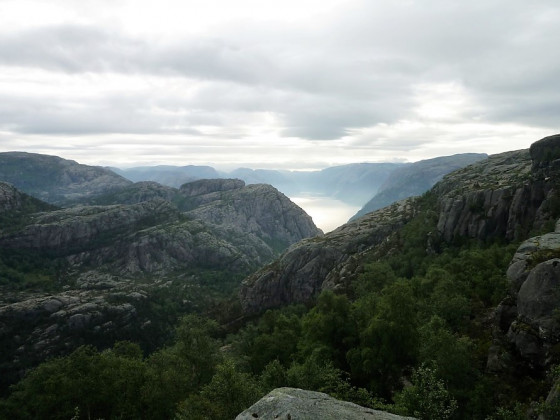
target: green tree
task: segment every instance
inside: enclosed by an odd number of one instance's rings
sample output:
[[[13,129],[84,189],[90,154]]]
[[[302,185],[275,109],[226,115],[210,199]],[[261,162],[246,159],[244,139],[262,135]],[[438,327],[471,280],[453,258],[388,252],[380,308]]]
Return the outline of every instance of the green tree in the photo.
[[[85,418],[118,418],[127,419],[144,418],[144,410],[141,390],[147,379],[147,369],[137,345],[129,343],[118,343],[114,350],[108,350],[100,353],[92,347],[80,347],[68,356],[49,360],[28,373],[24,379],[14,386],[12,393],[6,402],[5,409],[10,419],[27,418],[67,419],[75,415],[77,409]]]
[[[379,298],[375,316],[367,322],[366,327],[361,331],[359,345],[349,350],[347,354],[347,358],[350,365],[353,379],[359,384],[367,386],[375,394],[386,398],[390,397],[394,388],[398,386],[402,371],[408,366],[414,365],[418,351],[419,338],[417,329],[418,325],[416,302],[409,280],[400,280],[384,288]]]
[[[322,292],[315,307],[307,314],[302,318],[302,339],[300,342],[300,349],[304,357],[313,356],[325,361],[330,360],[339,368],[343,368],[347,366],[346,359],[346,353],[354,339],[355,331],[350,316],[350,303],[345,295],[337,295],[328,289],[327,291]]]
[[[422,420],[445,420],[451,418],[453,414],[457,409],[457,403],[445,387],[445,383],[437,377],[435,369],[426,364],[424,364],[414,371],[412,378],[412,385],[404,389],[396,398],[396,403],[397,407],[405,407],[409,415],[414,416]]]
[[[238,414],[250,406],[264,395],[264,393],[258,382],[252,375],[239,371],[232,360],[226,359],[223,363],[217,366],[215,374],[210,382],[204,386],[199,394],[192,395],[180,404],[176,417],[179,420],[207,419],[212,420],[226,420],[233,419]]]

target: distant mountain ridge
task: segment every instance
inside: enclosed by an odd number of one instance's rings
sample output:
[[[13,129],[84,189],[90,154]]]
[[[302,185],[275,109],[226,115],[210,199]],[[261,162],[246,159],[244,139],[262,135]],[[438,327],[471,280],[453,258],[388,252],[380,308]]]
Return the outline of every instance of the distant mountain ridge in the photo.
[[[0,181],[8,182],[23,192],[51,204],[60,205],[78,201],[130,185],[131,181],[105,168],[80,164],[74,161],[54,156],[22,152],[5,152],[0,154]]]
[[[352,206],[365,206],[352,219],[407,197],[423,194],[447,173],[488,157],[486,154],[466,153],[434,158],[412,163],[357,163],[330,167],[314,171],[299,171],[264,169],[238,168],[228,173],[219,171],[207,166],[164,166],[140,167],[125,169],[113,169],[118,173],[133,181],[155,181],[168,186],[179,187],[185,181],[208,178],[238,178],[249,184],[270,184],[290,197],[309,196],[323,196],[338,200]]]
[[[209,166],[154,166],[138,167],[123,169],[111,168],[116,172],[134,182],[143,181],[154,181],[169,186],[179,188],[183,183],[201,179],[224,178],[238,178],[249,184],[270,184],[288,196],[297,196],[302,194],[325,195],[353,205],[361,205],[374,195],[392,171],[404,164],[396,163],[357,163],[326,168],[318,171],[297,171],[265,169],[238,168],[230,172],[220,172]]]
[[[125,169],[111,167],[110,169],[116,173],[134,182],[151,181],[159,183],[171,187],[178,188],[185,183],[201,179],[225,178],[226,176],[209,166],[198,166],[194,165],[180,166],[159,165],[157,166],[136,167]]]

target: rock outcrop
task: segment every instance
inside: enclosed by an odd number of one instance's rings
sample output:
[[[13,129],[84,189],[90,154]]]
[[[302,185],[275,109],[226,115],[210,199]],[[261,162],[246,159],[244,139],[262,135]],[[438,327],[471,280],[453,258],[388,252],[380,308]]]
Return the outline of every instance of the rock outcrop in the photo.
[[[283,248],[304,238],[317,236],[323,233],[314,224],[311,218],[300,208],[292,203],[286,196],[270,185],[264,184],[256,184],[245,186],[244,181],[223,179],[225,180],[207,180],[208,185],[204,188],[205,181],[198,181],[183,185],[181,191],[191,203],[195,203],[197,207],[187,213],[194,218],[216,225],[233,226],[245,232],[255,234],[277,249]]]
[[[324,393],[304,390],[295,388],[279,388],[272,391],[252,406],[237,416],[236,420],[272,419],[293,420],[319,419],[324,420],[361,420],[365,419],[378,420],[413,420],[413,417],[405,417],[365,407],[352,403],[335,399]]]
[[[39,211],[54,210],[56,207],[40,201],[23,193],[16,189],[13,185],[0,181],[0,215],[24,215]]]
[[[245,186],[241,180],[207,180],[185,185],[183,190],[168,193],[179,202],[180,196],[189,201],[190,211],[181,212],[173,202],[160,198],[129,204],[101,206],[81,206],[33,215],[27,225],[15,232],[0,237],[0,249],[39,251],[55,257],[64,257],[74,269],[80,266],[106,266],[120,274],[141,272],[160,273],[185,268],[202,266],[247,271],[267,262],[288,246],[304,238],[321,234],[307,214],[272,187],[264,185]],[[130,194],[128,201],[135,202],[143,195]],[[161,197],[161,191],[150,186],[149,190]]]
[[[18,191],[11,185],[0,181],[0,212],[5,212],[19,210],[22,205],[22,194]]]
[[[540,369],[548,368],[557,356],[555,347],[560,341],[560,317],[558,311],[560,307],[560,222],[554,232],[527,239],[520,245],[513,258],[507,273],[511,291],[511,295],[500,304],[495,315],[494,345],[490,352],[488,363],[488,369],[498,371],[505,367],[504,358],[510,359],[507,349],[512,344],[514,351],[514,357],[519,357],[533,368]]]
[[[499,154],[448,175],[433,188],[439,199],[440,214],[438,225],[438,230],[447,242],[460,237],[470,237],[484,240],[491,237],[497,237],[511,240],[525,237],[530,231],[542,229],[547,221],[558,213],[559,208],[556,197],[559,189],[560,171],[560,161],[547,159],[556,157],[554,152],[560,143],[560,136],[551,136],[534,143],[530,149]]]

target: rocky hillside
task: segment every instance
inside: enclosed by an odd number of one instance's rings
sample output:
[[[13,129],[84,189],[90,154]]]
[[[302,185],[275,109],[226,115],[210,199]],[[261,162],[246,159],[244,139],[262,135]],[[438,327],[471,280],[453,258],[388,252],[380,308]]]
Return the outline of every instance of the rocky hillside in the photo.
[[[333,286],[335,282],[343,281],[346,271],[343,267],[353,264],[359,254],[366,252],[379,245],[389,236],[407,223],[417,212],[414,199],[408,199],[367,215],[362,218],[344,225],[339,228],[320,237],[310,238],[299,242],[292,246],[278,259],[245,279],[240,292],[241,303],[246,313],[257,313],[263,310],[292,303],[308,302],[324,288]]]
[[[79,164],[77,162],[53,156],[20,152],[6,152],[0,154],[0,181],[8,182],[23,192],[51,204],[63,205],[85,199],[130,185],[132,182],[107,169]]]
[[[409,199],[368,214],[343,226],[321,238],[302,241],[288,249],[279,259],[245,279],[240,294],[242,305],[247,313],[259,312],[265,309],[295,302],[308,302],[323,289],[340,287],[360,270],[360,261],[365,253],[384,248],[392,233],[398,234],[399,229],[415,217],[425,217],[429,213],[436,215],[436,225],[426,240],[428,249],[431,242],[441,240],[449,242],[465,237],[476,238],[483,240],[497,237],[509,240],[526,236],[532,230],[544,228],[560,211],[558,202],[559,176],[556,146],[560,141],[560,136],[553,136],[534,143],[531,149],[491,156],[487,159],[449,174],[431,190],[432,203],[429,208],[419,208],[427,200]]]
[[[50,205],[21,192],[10,184],[4,182],[0,182],[0,214],[24,215],[39,211],[54,210],[55,206]]]
[[[207,180],[185,185],[178,190],[147,183],[125,187],[122,195],[110,194],[98,198],[106,202],[124,202],[119,204],[74,207],[28,214],[22,224],[0,234],[0,341],[4,349],[0,365],[7,366],[4,377],[13,378],[18,369],[87,342],[110,345],[117,338],[134,338],[141,342],[161,342],[161,321],[152,309],[157,296],[170,295],[178,312],[200,309],[213,293],[226,293],[234,287],[239,278],[272,259],[288,246],[304,238],[321,234],[307,214],[271,186],[263,185],[247,186],[240,180]],[[8,214],[19,208],[24,196],[12,187],[0,183],[3,206]]]
[[[363,207],[351,220],[356,219],[368,213],[389,205],[394,202],[410,197],[420,195],[427,191],[431,188],[447,174],[481,160],[487,158],[487,154],[466,153],[420,161],[400,167],[391,172],[387,180],[379,187],[379,191]]]

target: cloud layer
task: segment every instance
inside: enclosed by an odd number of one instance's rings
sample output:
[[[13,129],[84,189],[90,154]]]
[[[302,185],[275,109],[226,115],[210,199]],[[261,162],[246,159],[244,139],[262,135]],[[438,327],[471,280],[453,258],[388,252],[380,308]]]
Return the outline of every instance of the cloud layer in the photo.
[[[0,28],[0,151],[23,150],[55,154],[89,163],[208,163],[233,166],[315,167],[355,161],[412,160],[466,151],[491,153],[525,147],[540,137],[557,132],[560,109],[560,57],[555,52],[560,33],[560,7],[556,1],[525,2],[496,0],[453,2],[440,0],[412,1],[350,1],[256,2],[196,1],[106,1],[4,2]],[[22,10],[35,10],[41,18],[36,21]]]

